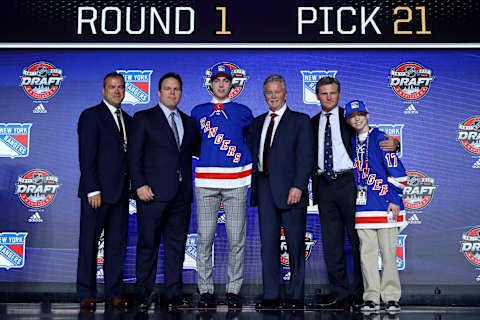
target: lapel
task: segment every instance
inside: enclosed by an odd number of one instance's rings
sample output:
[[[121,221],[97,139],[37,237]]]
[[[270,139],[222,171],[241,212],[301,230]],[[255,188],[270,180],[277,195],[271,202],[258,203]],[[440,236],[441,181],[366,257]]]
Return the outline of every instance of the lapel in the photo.
[[[256,140],[256,144],[254,149],[256,156],[256,163],[258,163],[259,159],[259,150],[261,142],[261,138],[263,126],[265,119],[268,114],[268,112],[261,115],[257,118],[258,120],[256,124],[255,132]]]
[[[119,143],[121,143],[123,147],[123,138],[121,135],[115,120],[109,109],[106,104],[102,101],[100,111],[101,109],[101,114],[102,120],[101,124],[106,126],[109,130],[115,134],[118,139]]]
[[[276,129],[274,134],[273,139],[271,146],[271,152],[273,151],[272,150],[276,149],[276,147],[283,139],[280,138],[280,136],[283,132],[285,127],[287,126],[289,122],[288,118],[290,117],[290,113],[291,113],[288,107],[288,105]]]
[[[189,125],[189,120],[188,116],[179,109],[178,109],[182,123],[184,131],[184,132],[180,147],[180,150],[183,150],[184,146],[188,145],[187,144],[186,141],[187,137],[192,136],[191,131],[191,130],[195,129],[193,128]],[[172,134],[173,136],[173,132],[172,130]]]

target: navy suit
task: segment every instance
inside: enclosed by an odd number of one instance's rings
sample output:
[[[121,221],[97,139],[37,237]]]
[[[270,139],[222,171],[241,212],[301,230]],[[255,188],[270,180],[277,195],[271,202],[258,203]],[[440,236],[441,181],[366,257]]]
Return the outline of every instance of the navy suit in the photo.
[[[127,155],[123,146],[123,139],[113,116],[107,106],[103,102],[98,105],[84,110],[80,116],[78,123],[80,175],[78,195],[81,200],[79,251],[77,275],[77,291],[81,299],[96,297],[96,269],[98,241],[104,228],[104,265],[105,299],[120,298],[123,281],[123,268],[125,255],[128,220],[129,180],[127,172]],[[88,203],[87,194],[96,191],[101,191],[102,205],[94,210]],[[125,125],[125,130],[128,134],[131,128],[131,117],[126,113],[121,111]]]
[[[311,119],[315,141],[315,151],[314,174],[312,178],[313,203],[318,205],[320,218],[325,261],[327,266],[330,290],[340,304],[346,304],[353,298],[362,299],[363,287],[360,263],[359,241],[355,226],[355,210],[356,188],[353,173],[347,174],[329,182],[324,177],[317,174],[318,164],[318,141],[320,113]],[[344,109],[340,107],[338,111],[341,137],[346,150],[351,159],[353,152],[351,142],[351,136],[356,133],[353,128],[349,126],[344,117]],[[352,246],[353,268],[353,282],[349,284],[344,246],[345,240],[345,231]]]
[[[284,226],[289,254],[291,277],[289,293],[289,299],[303,302],[304,296],[305,261],[305,245],[304,240],[306,228],[306,214],[308,202],[308,180],[311,173],[313,162],[313,138],[311,126],[308,115],[289,110],[287,107],[274,134],[269,156],[269,176],[258,171],[259,151],[262,129],[267,113],[260,115],[252,121],[247,142],[253,158],[253,169],[251,197],[251,206],[258,206],[261,242],[264,300],[278,300],[280,296],[280,236],[281,226]],[[288,193],[293,186],[302,190],[301,201],[294,205],[287,205]]]
[[[180,149],[177,146],[173,132],[167,119],[159,105],[152,108],[138,112],[134,115],[133,126],[129,136],[132,146],[128,151],[128,163],[132,179],[132,189],[135,194],[137,189],[145,185],[149,185],[155,196],[153,201],[145,202],[137,199],[137,213],[138,235],[136,268],[137,288],[140,299],[146,299],[151,294],[155,280],[159,246],[162,233],[164,238],[164,250],[165,290],[167,299],[172,299],[182,295],[182,268],[184,259],[185,245],[191,213],[191,203],[193,199],[192,184],[192,156],[199,154],[200,138],[194,119],[180,111],[181,120],[184,128],[184,133]]]

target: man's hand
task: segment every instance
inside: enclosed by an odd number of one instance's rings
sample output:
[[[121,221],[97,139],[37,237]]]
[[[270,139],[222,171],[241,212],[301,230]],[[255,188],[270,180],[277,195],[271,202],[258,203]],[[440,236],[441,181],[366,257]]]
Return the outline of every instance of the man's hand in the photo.
[[[287,205],[292,205],[297,203],[300,202],[301,197],[302,193],[302,190],[298,188],[294,187],[292,187],[289,192],[288,198],[287,201]]]
[[[148,185],[144,185],[136,190],[137,194],[140,199],[141,200],[146,202],[151,201],[153,200],[155,196],[152,191],[150,187]]]
[[[385,136],[388,140],[381,141],[379,144],[380,147],[383,151],[388,152],[396,152],[398,145],[399,147],[400,142],[389,135],[386,135],[385,133],[384,138]]]
[[[99,208],[102,204],[102,201],[101,194],[98,194],[88,197],[88,202],[90,206],[94,209],[95,209]]]
[[[400,211],[400,206],[392,203],[389,203],[387,210],[387,214],[388,212],[392,212],[394,220],[396,221],[399,215]]]

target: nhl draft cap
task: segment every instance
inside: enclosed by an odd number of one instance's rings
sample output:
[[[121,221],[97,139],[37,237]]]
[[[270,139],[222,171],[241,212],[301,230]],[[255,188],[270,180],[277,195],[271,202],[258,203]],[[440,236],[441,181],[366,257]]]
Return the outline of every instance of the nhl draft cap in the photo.
[[[357,111],[361,111],[367,113],[369,113],[367,108],[363,101],[359,100],[353,100],[349,102],[348,102],[345,107],[345,115],[344,113],[345,118],[348,118],[353,112]]]
[[[215,79],[216,77],[221,75],[225,76],[231,80],[232,80],[232,76],[230,67],[227,66],[222,64],[221,64],[214,66],[212,69],[211,80]]]

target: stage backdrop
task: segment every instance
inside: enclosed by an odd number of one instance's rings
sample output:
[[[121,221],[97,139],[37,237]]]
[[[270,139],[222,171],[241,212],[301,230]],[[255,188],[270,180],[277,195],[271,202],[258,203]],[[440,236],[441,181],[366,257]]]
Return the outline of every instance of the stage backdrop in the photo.
[[[326,75],[335,76],[342,83],[340,106],[355,98],[365,101],[371,113],[370,122],[401,141],[401,157],[410,177],[404,197],[409,223],[398,238],[398,263],[402,284],[475,284],[480,282],[479,198],[480,170],[480,50],[232,50],[228,51],[214,50],[5,50],[0,52],[0,93],[1,99],[0,134],[0,200],[1,208],[0,237],[0,282],[75,282],[78,244],[80,203],[76,195],[79,181],[77,123],[81,111],[100,102],[103,76],[113,70],[124,74],[127,92],[123,107],[130,115],[158,103],[157,91],[159,77],[172,70],[183,77],[183,95],[179,108],[188,114],[195,105],[212,99],[206,87],[209,68],[220,62],[228,62],[236,71],[234,100],[250,107],[256,117],[267,110],[262,91],[263,79],[274,73],[285,76],[288,91],[287,104],[292,109],[312,116],[321,111],[313,91],[317,80]],[[327,284],[319,220],[316,208],[311,206],[307,220],[306,249],[307,284]],[[256,208],[247,208],[247,243],[245,263],[245,284],[261,284],[260,242]],[[214,281],[225,282],[228,250],[223,213],[220,207],[214,251]],[[196,283],[196,217],[194,204],[184,267],[185,283]],[[136,215],[135,202],[131,201],[125,281],[135,282]],[[284,280],[289,279],[287,245],[282,241],[282,264]],[[98,279],[103,279],[102,249],[100,244]],[[163,282],[163,265],[159,259],[157,282]]]

